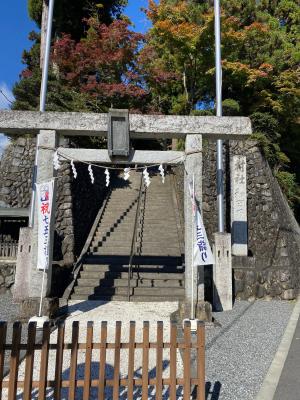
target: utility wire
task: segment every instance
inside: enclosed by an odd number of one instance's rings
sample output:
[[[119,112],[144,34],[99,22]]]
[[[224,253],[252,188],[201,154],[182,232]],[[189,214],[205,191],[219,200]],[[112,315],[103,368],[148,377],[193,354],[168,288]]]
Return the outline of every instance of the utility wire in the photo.
[[[13,104],[13,101],[10,100],[4,92],[0,89],[0,92],[7,101],[11,104]]]

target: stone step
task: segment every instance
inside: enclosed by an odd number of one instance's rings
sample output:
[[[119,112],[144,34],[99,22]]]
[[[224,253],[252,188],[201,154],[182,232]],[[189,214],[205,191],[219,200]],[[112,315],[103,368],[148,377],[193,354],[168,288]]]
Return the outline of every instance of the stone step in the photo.
[[[172,194],[171,190],[166,190],[166,192],[164,193],[158,193],[155,191],[152,192],[154,193],[146,193],[145,200],[147,202],[156,202],[162,200],[168,200],[172,199]]]
[[[136,190],[126,191],[120,190],[112,193],[111,198],[110,196],[108,205],[109,204],[112,202],[113,202],[118,206],[119,206],[131,203],[137,202],[137,201],[139,197],[139,192]],[[123,200],[121,201],[120,202],[120,197]]]
[[[160,279],[180,279],[184,271],[183,267],[179,266],[152,266],[146,265],[144,266],[132,266],[133,275],[134,273],[143,278],[151,279],[155,278]],[[81,277],[84,274],[97,274],[90,277],[97,276],[102,277],[102,274],[106,274],[106,276],[115,274],[116,277],[127,277],[128,266],[104,266],[94,264],[96,265],[85,265],[81,271]]]
[[[137,200],[139,196],[139,191],[137,190],[132,189],[128,190],[117,190],[113,191],[109,199],[109,205],[111,201],[116,203],[116,205],[125,204],[125,202],[130,201],[137,201]],[[120,202],[120,198],[122,198],[122,202]]]
[[[101,219],[101,222],[105,221],[109,221],[109,222],[113,221],[117,221],[121,220],[122,221],[134,219],[134,218],[136,214],[136,210],[130,210],[128,211],[125,207],[123,210],[115,211],[114,210],[110,211],[106,211]]]
[[[121,213],[112,211],[111,213],[105,213],[102,218],[100,223],[103,223],[104,221],[108,221],[109,223],[121,220],[123,222],[130,222],[134,223],[136,214],[136,210],[135,209],[132,213],[131,211],[125,213],[125,209],[123,214],[121,211]],[[172,220],[176,216],[173,212],[163,208],[159,209],[156,210],[158,211],[152,210],[149,211],[147,210],[144,212],[141,211],[139,215],[140,218],[152,219],[157,220],[155,219],[160,219],[162,218],[164,220],[168,219]]]
[[[119,216],[125,216],[131,215],[136,213],[137,206],[135,205],[133,206],[123,203],[122,206],[115,207],[110,204],[109,203],[109,207],[105,210],[104,216],[112,216],[115,218]]]
[[[144,267],[154,268],[164,268],[169,267],[174,268],[182,265],[182,255],[178,256],[171,256],[173,257],[165,256],[135,256],[133,262],[135,264],[140,265]],[[111,255],[105,256],[101,255],[89,254],[84,257],[84,264],[95,265],[110,265],[111,267],[128,265],[129,261],[129,256],[115,256]]]
[[[163,250],[170,251],[179,249],[179,245],[176,243],[170,241],[170,242],[163,241],[163,247],[162,245],[162,241],[158,240],[154,242],[147,241],[137,242],[136,245],[136,249],[141,247],[146,250],[156,251]],[[131,236],[128,241],[125,236],[124,239],[118,240],[113,240],[113,238],[110,240],[102,242],[102,244],[98,246],[93,247],[92,253],[96,252],[101,251],[102,248],[106,248],[124,250],[131,246]],[[97,242],[100,243],[100,241]]]
[[[125,221],[117,222],[114,220],[110,221],[101,222],[98,226],[95,233],[96,234],[104,232],[108,232],[106,231],[109,230],[113,229],[114,231],[121,230],[121,229],[125,231],[123,232],[126,232],[133,229],[134,227],[134,222],[130,221]]]
[[[170,264],[163,264],[159,265],[155,264],[133,264],[132,269],[137,272],[153,273],[158,274],[164,274],[166,271],[167,275],[162,277],[167,279],[169,274],[183,273],[184,269],[181,264],[172,263],[174,264],[168,263]],[[127,273],[128,269],[128,264],[116,264],[112,263],[108,264],[96,264],[87,263],[82,266],[81,273],[85,271],[96,272],[123,272]]]
[[[87,295],[102,295],[100,296],[124,295],[124,296],[128,295],[128,292],[133,295],[140,296],[158,296],[163,297],[176,296],[184,296],[184,288],[172,288],[174,287],[169,288],[165,287],[161,288],[145,287],[136,287],[128,289],[128,287],[86,287],[76,286],[74,289],[74,294]]]
[[[163,216],[161,217],[151,217],[151,219],[144,218],[146,219],[141,220],[139,227],[139,231],[147,231],[151,233],[153,228],[154,229],[158,230],[160,229],[164,232],[172,232],[175,228],[177,231],[177,227],[176,222],[174,219],[166,219],[165,220]]]
[[[176,256],[180,257],[180,251],[179,247],[170,248],[161,248],[159,245],[154,247],[143,247],[141,250],[141,255],[145,256],[149,255],[150,256]],[[130,256],[130,250],[131,250],[130,246],[110,246],[106,245],[108,246],[103,246],[95,248],[92,254],[96,256],[107,255],[122,255],[126,256],[126,255]]]
[[[142,204],[142,210],[145,212],[149,211],[154,212],[166,211],[173,215],[174,213],[172,209],[170,209],[171,199],[169,199],[164,203],[160,202],[154,205],[150,203],[151,204],[145,203],[147,204]]]
[[[101,279],[95,279],[80,277],[77,284],[80,287],[128,287],[128,273],[126,277],[113,279],[108,273],[105,278]],[[164,287],[172,287],[176,288],[179,287],[183,287],[184,283],[183,284],[183,279],[155,279],[144,278],[140,279],[136,278],[130,280],[130,285],[132,288],[137,287],[155,287],[159,288]]]
[[[130,301],[135,302],[177,302],[181,300],[184,300],[184,293],[181,293],[176,295],[161,296],[151,295],[144,296],[138,295],[134,295],[130,297]]]
[[[118,210],[131,209],[136,208],[138,202],[138,198],[135,194],[135,196],[126,196],[126,195],[122,193],[123,194],[118,193],[118,198],[116,194],[116,198],[112,198],[108,201],[107,205],[109,208]],[[120,201],[120,196],[122,199],[122,201]]]
[[[99,236],[95,236],[91,244],[91,248],[94,247],[99,247],[102,245],[108,245],[115,246],[122,244],[122,246],[127,245],[131,246],[132,240],[132,235],[129,235],[123,232],[115,232],[115,234]],[[174,243],[175,241],[178,242],[178,237],[176,234],[170,235],[163,235],[159,234],[155,235],[146,233],[146,234],[141,233],[138,237],[136,244],[138,246],[144,245],[155,246],[167,246]]]
[[[175,287],[177,288],[171,287],[160,287],[162,288],[156,287],[137,287],[133,288],[133,294],[137,296],[158,296],[162,297],[167,296],[165,297],[174,296],[184,296],[185,291],[184,287]]]
[[[131,238],[133,234],[133,227],[130,228],[132,229],[127,228],[123,230],[123,229],[117,227],[113,227],[111,228],[107,228],[102,231],[98,230],[100,231],[96,232],[93,238],[93,240],[100,240],[104,238],[105,237],[107,238],[112,237],[116,237],[116,235],[120,235],[120,237],[121,239],[124,235]]]
[[[133,278],[147,281],[150,280],[150,281],[155,280],[156,282],[160,280],[169,282],[174,280],[175,281],[184,281],[184,274],[179,272],[147,272],[144,270],[138,273],[133,271]],[[105,278],[112,279],[128,279],[128,272],[116,271],[99,271],[85,270],[80,273],[80,279],[86,279],[95,281],[100,280]]]
[[[135,220],[135,213],[131,214],[133,215],[128,214],[130,215],[121,216],[118,214],[108,215],[104,215],[100,222],[99,223],[98,227],[100,227],[102,225],[111,225],[116,224],[118,225],[122,223],[122,224],[127,225],[133,225]]]
[[[82,295],[77,295],[73,294],[71,297],[71,300],[86,301],[101,301],[105,302],[110,301],[122,301],[127,302],[129,297],[125,296],[117,295],[110,296],[88,295],[90,296]],[[184,299],[184,295],[179,295],[177,296],[170,296],[166,297],[154,296],[131,296],[130,299],[131,302],[164,302],[168,301],[173,302],[177,302]]]
[[[126,287],[87,287],[75,286],[74,289],[74,294],[87,295],[91,295],[95,294],[107,296],[116,295],[122,295],[126,296],[128,293],[128,288]],[[129,293],[133,294],[133,288],[131,288]]]
[[[159,223],[162,225],[166,226],[166,222],[167,220],[168,224],[176,225],[176,222],[174,214],[169,214],[169,215],[163,211],[162,212],[156,213],[146,213],[142,215],[141,216],[141,221],[142,221],[145,223],[143,224]]]
[[[136,230],[138,237],[156,238],[161,239],[173,239],[178,241],[178,230],[176,225],[169,225],[167,229],[164,224],[146,224]],[[93,240],[102,241],[105,237],[107,241],[110,238],[116,238],[116,240],[121,239],[128,238],[132,239],[132,236],[134,232],[134,227],[112,227],[114,226],[100,229],[94,234]]]
[[[137,244],[144,243],[151,243],[149,244],[158,243],[165,243],[169,241],[173,244],[175,240],[177,245],[178,241],[178,235],[176,230],[170,232],[166,231],[151,232],[151,230],[144,230],[137,232]],[[133,234],[132,230],[131,234],[128,232],[124,232],[120,230],[116,230],[115,232],[108,232],[101,234],[96,234],[93,239],[92,244],[98,243],[102,242],[107,243],[113,240],[117,243],[121,241],[124,243],[131,243]]]
[[[94,236],[107,235],[105,234],[112,233],[121,232],[121,231],[125,234],[133,233],[134,224],[128,225],[123,225],[121,226],[112,222],[111,224],[107,224],[99,226],[99,227],[96,231]]]
[[[170,226],[166,229],[165,225],[158,224],[152,225],[145,225],[140,228],[136,230],[138,236],[151,237],[172,238],[176,238],[178,241],[177,231],[178,231],[176,226]],[[128,229],[124,229],[117,227],[115,228],[111,228],[103,229],[103,231],[100,230],[96,232],[93,238],[95,240],[100,240],[104,237],[114,237],[122,239],[125,235],[128,237],[132,238],[133,232],[133,226],[132,230]]]
[[[80,277],[78,280],[77,285],[79,287],[87,287],[91,288],[98,287],[127,287],[128,285],[128,279],[124,278],[125,279],[111,279],[110,275],[108,275],[105,279],[101,280]],[[131,279],[130,282],[130,286],[132,287],[136,287],[137,285],[138,280],[136,279]]]
[[[115,218],[110,220],[108,218],[106,219],[102,219],[97,228],[97,232],[98,231],[103,228],[112,227],[120,227],[121,223],[123,228],[132,228],[134,225],[134,219],[131,220],[131,219],[126,220],[124,219],[120,221],[119,220]]]

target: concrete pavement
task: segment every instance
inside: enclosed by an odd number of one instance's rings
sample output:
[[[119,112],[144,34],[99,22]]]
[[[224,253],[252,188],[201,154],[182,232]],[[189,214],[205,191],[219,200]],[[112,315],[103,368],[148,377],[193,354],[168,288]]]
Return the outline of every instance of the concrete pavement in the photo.
[[[283,370],[278,383],[274,398],[274,400],[300,400],[300,320],[299,318],[294,335],[287,357],[286,361],[284,365]]]
[[[257,396],[255,400],[300,400],[300,316],[300,296],[294,307],[292,314],[275,356]]]

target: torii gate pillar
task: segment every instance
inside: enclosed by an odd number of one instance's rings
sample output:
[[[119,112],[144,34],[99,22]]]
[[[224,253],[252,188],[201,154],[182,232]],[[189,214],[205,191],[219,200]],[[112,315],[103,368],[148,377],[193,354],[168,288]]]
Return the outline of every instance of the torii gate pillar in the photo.
[[[189,310],[192,303],[195,308],[198,302],[204,302],[204,266],[195,266],[194,270],[192,269],[193,255],[193,244],[195,244],[196,239],[193,218],[192,204],[189,185],[192,181],[194,175],[195,187],[195,195],[197,206],[201,208],[202,202],[202,135],[187,135],[185,149],[186,153],[185,170],[185,178],[184,191],[185,195],[184,204],[185,228],[185,301]]]
[[[43,273],[37,269],[38,239],[38,218],[37,207],[35,207],[34,224],[33,228],[24,228],[20,230],[20,236],[14,289],[13,294],[15,300],[21,301],[27,299],[38,299],[41,294],[41,285]],[[53,166],[53,158],[55,150],[58,144],[58,134],[52,130],[42,130],[37,137],[39,149],[37,163],[38,167],[37,174],[37,183],[47,182],[55,177],[55,172]],[[45,297],[49,294],[51,287],[52,265],[52,251],[50,251],[49,264],[45,281],[43,297]],[[50,223],[50,227],[54,227],[55,209],[55,189],[54,196],[52,212],[52,217]],[[50,229],[50,249],[53,249],[53,243],[54,229]]]

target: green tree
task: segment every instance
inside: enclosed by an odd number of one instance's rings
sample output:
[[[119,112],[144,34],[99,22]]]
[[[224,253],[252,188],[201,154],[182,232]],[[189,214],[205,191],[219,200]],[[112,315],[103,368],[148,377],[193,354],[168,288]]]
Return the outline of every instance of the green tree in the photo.
[[[124,7],[127,3],[127,0],[107,0],[103,1],[99,0],[77,0],[73,1],[67,0],[60,0],[55,2],[54,15],[54,31],[56,35],[60,35],[62,32],[65,33],[71,34],[73,39],[78,40],[82,37],[86,27],[84,20],[89,18],[92,15],[102,22],[108,24],[112,22],[114,18],[120,18]],[[43,0],[42,0],[28,0],[28,10],[30,18],[34,20],[40,28],[41,27]],[[44,0],[48,2],[50,0]]]

